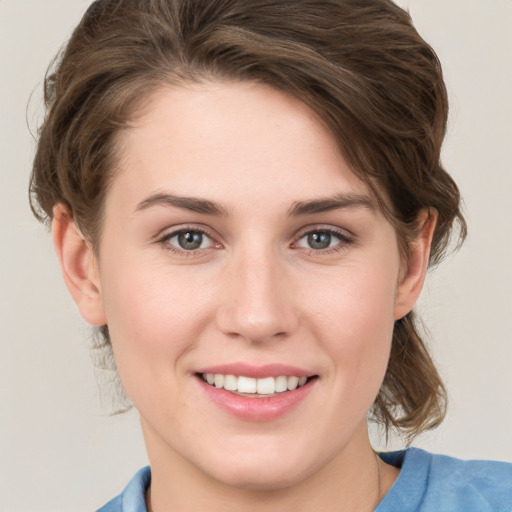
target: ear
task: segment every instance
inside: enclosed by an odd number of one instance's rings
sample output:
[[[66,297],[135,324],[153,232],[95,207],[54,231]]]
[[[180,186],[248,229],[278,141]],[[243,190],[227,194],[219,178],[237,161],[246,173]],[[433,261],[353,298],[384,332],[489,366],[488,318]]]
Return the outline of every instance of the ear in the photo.
[[[91,246],[84,239],[74,221],[72,214],[66,205],[59,203],[54,207],[53,212],[52,230],[54,247],[59,261],[62,274],[66,285],[79,309],[80,313],[88,323],[98,326],[106,325],[106,319],[103,309],[97,261]]]
[[[437,212],[431,208],[421,210],[417,220],[420,230],[415,240],[411,243],[409,259],[406,263],[400,277],[395,300],[394,315],[395,321],[407,315],[413,308],[420,295],[425,280],[429,259],[432,240],[437,220]]]

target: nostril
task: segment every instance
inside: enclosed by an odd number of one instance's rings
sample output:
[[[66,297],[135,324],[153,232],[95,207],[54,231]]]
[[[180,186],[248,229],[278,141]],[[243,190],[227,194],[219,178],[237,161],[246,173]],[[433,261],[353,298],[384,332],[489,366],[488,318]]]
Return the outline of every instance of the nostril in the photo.
[[[254,283],[239,283],[237,289],[224,299],[220,298],[220,303],[216,312],[216,322],[218,329],[226,335],[233,339],[237,337],[256,343],[273,340],[273,341],[282,340],[297,330],[299,315],[292,299],[288,297],[286,292],[280,293],[276,289],[260,283]],[[269,281],[263,276],[262,281]]]

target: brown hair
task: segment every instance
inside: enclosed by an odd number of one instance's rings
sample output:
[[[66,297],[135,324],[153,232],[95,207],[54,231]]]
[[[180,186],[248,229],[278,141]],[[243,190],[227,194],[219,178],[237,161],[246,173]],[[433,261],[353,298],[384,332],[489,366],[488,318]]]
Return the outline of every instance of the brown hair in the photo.
[[[407,13],[388,0],[111,0],[98,0],[91,5],[45,81],[46,118],[42,127],[30,185],[32,210],[41,221],[51,219],[53,205],[65,202],[85,236],[97,247],[101,230],[104,198],[115,169],[115,135],[129,123],[138,104],[157,86],[207,80],[246,80],[264,83],[295,96],[311,107],[329,127],[355,174],[368,184],[385,214],[397,230],[403,256],[407,256],[408,244],[418,231],[417,218],[421,209],[436,210],[438,217],[431,253],[431,265],[439,262],[447,248],[454,221],[459,223],[459,242],[466,236],[466,225],[460,210],[460,196],[456,185],[440,163],[440,151],[446,128],[448,105],[440,64],[434,50],[418,35]],[[395,323],[389,367],[372,411],[373,417],[387,428],[396,427],[410,438],[424,430],[437,426],[444,418],[446,398],[444,386],[420,336],[412,312]],[[102,327],[105,348],[110,349],[107,326]]]

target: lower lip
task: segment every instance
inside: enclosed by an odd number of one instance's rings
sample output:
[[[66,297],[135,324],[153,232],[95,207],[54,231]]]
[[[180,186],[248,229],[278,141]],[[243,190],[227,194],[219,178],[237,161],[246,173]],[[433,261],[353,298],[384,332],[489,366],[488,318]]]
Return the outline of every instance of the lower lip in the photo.
[[[302,386],[294,390],[280,393],[272,396],[259,398],[255,397],[240,396],[233,393],[222,388],[216,388],[203,381],[200,377],[197,377],[202,389],[211,400],[221,408],[237,418],[248,421],[263,422],[274,420],[284,416],[293,410],[305,399],[316,383],[317,379],[312,379]]]

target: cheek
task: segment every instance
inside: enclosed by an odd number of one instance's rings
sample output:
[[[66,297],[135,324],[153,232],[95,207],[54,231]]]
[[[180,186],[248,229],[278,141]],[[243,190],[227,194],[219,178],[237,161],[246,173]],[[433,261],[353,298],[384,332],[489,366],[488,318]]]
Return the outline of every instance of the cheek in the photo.
[[[150,372],[158,373],[159,368],[165,370],[175,366],[180,354],[192,348],[198,340],[205,321],[210,318],[211,305],[208,298],[211,294],[206,288],[202,276],[189,272],[171,272],[163,266],[146,260],[142,262],[125,255],[110,266],[106,260],[102,285],[102,292],[105,310],[117,365],[122,378],[129,368],[137,367],[139,373]],[[170,375],[169,371],[164,371],[165,375]]]
[[[396,291],[396,277],[397,272],[393,266],[384,264],[376,268],[370,265],[362,265],[359,269],[355,267],[344,269],[340,272],[333,272],[331,279],[327,280],[329,284],[317,290],[306,299],[309,303],[307,309],[315,314],[318,319],[317,325],[326,329],[331,329],[333,334],[337,332],[346,334],[352,339],[357,339],[359,334],[362,341],[378,336],[381,328],[385,328],[393,325],[393,316]],[[308,290],[315,290],[312,283]],[[387,333],[381,333],[384,337]]]
[[[365,395],[377,393],[387,368],[394,325],[394,300],[396,292],[396,271],[394,265],[384,265],[380,267],[366,266],[366,272],[348,271],[331,283],[327,290],[310,297],[311,302],[316,304],[310,308],[315,313],[311,323],[316,330],[315,337],[322,344],[324,351],[330,355],[334,369],[333,374],[339,385],[352,390],[355,398],[358,394],[358,390]],[[368,397],[364,400],[371,405],[375,397]]]

